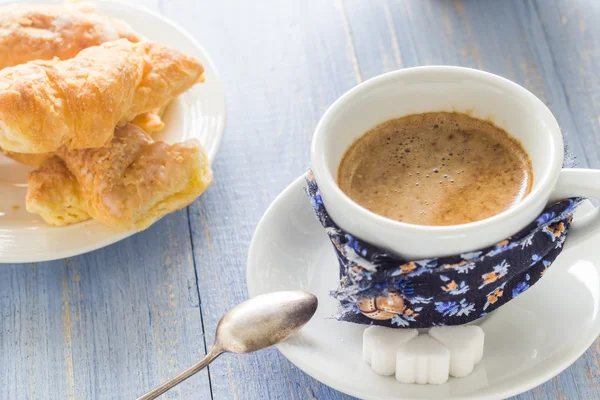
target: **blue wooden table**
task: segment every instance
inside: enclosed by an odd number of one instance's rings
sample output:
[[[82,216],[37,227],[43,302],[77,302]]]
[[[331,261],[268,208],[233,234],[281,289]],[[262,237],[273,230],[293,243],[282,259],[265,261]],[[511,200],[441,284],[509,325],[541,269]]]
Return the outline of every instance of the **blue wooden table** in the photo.
[[[329,0],[216,1],[208,0],[137,0],[141,4],[158,11],[182,25],[202,43],[214,59],[226,89],[228,116],[224,141],[214,166],[216,183],[189,208],[170,215],[147,230],[107,248],[66,260],[37,264],[0,266],[0,399],[132,399],[201,358],[214,337],[215,326],[223,312],[246,298],[245,277],[246,256],[253,230],[272,199],[308,166],[310,138],[321,115],[336,98],[362,80],[399,68],[432,64],[462,65],[490,71],[520,83],[541,98],[553,110],[580,165],[600,168],[600,0],[407,0],[403,1]],[[164,396],[169,399],[339,399],[348,397],[321,384],[294,367],[274,349],[244,356],[224,355],[203,372]],[[521,399],[600,399],[600,340],[595,343],[573,366],[543,385],[516,398]]]

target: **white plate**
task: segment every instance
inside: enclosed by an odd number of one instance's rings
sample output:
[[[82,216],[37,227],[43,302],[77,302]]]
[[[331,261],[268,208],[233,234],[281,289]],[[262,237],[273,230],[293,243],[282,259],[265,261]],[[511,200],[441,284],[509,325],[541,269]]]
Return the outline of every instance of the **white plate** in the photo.
[[[179,49],[198,58],[204,64],[206,81],[197,85],[173,101],[167,110],[164,119],[166,127],[154,137],[169,143],[178,142],[192,138],[200,139],[205,148],[211,161],[214,161],[223,134],[225,117],[224,91],[215,67],[207,53],[193,37],[175,24],[162,16],[146,9],[125,3],[105,1],[97,1],[97,6],[101,13],[119,18],[127,22],[134,30],[150,39]],[[27,175],[31,169],[15,162],[0,153],[0,263],[32,262],[52,260],[80,254],[106,246],[133,234],[135,232],[123,232],[110,228],[91,220],[66,227],[56,228],[46,225],[40,217],[28,213],[25,209],[25,202]],[[23,3],[49,3],[53,1],[26,1]]]
[[[458,379],[453,377],[444,385],[408,385],[399,383],[392,377],[377,376],[361,359],[361,347],[363,326],[338,322],[329,317],[335,313],[336,303],[327,293],[336,287],[338,270],[337,261],[327,236],[316,218],[303,190],[305,180],[301,177],[284,190],[268,209],[259,224],[253,238],[248,259],[247,279],[250,296],[278,290],[303,289],[318,295],[320,304],[316,314],[297,336],[278,346],[281,353],[302,370],[316,379],[342,392],[365,399],[495,399],[508,397],[528,390],[552,378],[571,364],[590,346],[600,332],[600,254],[594,246],[600,238],[598,233],[579,241],[581,229],[572,242],[576,244],[566,249],[540,282],[528,291],[488,316],[481,324],[486,334],[486,344],[483,360],[469,377]],[[582,214],[578,211],[576,219]]]

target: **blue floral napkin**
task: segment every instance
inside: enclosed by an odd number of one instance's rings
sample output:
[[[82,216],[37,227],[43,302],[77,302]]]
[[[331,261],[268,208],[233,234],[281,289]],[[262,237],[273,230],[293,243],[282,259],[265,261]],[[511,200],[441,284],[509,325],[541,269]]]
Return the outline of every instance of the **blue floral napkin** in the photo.
[[[330,294],[340,302],[338,320],[362,324],[373,324],[396,328],[424,328],[442,325],[461,325],[482,317],[495,310],[528,289],[540,279],[561,251],[575,210],[583,199],[579,198],[566,199],[547,206],[539,217],[518,233],[490,247],[477,251],[446,257],[417,260],[407,260],[363,241],[340,229],[329,216],[323,204],[317,185],[310,170],[306,177],[307,184],[306,191],[317,216],[331,240],[339,262],[340,276],[339,287]]]

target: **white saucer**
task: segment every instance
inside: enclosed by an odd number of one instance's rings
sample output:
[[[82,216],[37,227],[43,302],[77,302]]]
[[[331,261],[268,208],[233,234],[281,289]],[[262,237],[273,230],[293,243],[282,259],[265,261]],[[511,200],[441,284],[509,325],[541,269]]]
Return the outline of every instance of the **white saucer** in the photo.
[[[127,22],[135,31],[148,38],[181,50],[198,58],[204,66],[206,82],[197,85],[173,101],[168,108],[164,118],[166,127],[154,137],[158,140],[173,143],[196,137],[202,142],[211,160],[214,161],[223,134],[225,117],[224,91],[215,67],[207,53],[190,34],[162,16],[144,8],[125,3],[97,0],[97,7],[101,13],[119,18]],[[135,232],[118,231],[93,221],[89,221],[66,227],[56,228],[46,225],[41,218],[26,211],[25,202],[27,176],[30,169],[0,154],[0,263],[32,262],[52,260],[80,254],[106,246],[129,236]],[[24,3],[60,3],[64,1],[25,1]]]
[[[481,324],[486,334],[484,358],[469,377],[459,379],[452,378],[444,385],[403,385],[391,377],[379,377],[362,361],[361,352],[363,326],[338,322],[329,317],[336,311],[336,303],[327,293],[337,285],[338,264],[328,238],[315,216],[304,191],[304,177],[300,177],[282,192],[265,213],[255,232],[248,257],[247,278],[250,296],[278,290],[303,289],[318,295],[320,305],[315,316],[298,335],[278,347],[282,354],[302,370],[316,379],[347,394],[366,399],[494,399],[509,397],[528,390],[552,378],[573,363],[592,343],[600,332],[600,255],[594,245],[600,238],[598,233],[579,241],[580,231],[539,283],[516,299],[488,316]]]

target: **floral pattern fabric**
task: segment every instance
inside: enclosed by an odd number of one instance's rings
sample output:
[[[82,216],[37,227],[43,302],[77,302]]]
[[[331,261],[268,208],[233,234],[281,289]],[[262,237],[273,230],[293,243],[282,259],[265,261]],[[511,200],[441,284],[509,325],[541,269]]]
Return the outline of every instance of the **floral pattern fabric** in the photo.
[[[497,309],[528,289],[540,279],[562,250],[575,209],[583,199],[579,198],[566,199],[547,206],[539,217],[518,233],[488,248],[453,256],[419,260],[405,260],[400,257],[361,240],[339,228],[329,216],[323,204],[320,192],[310,170],[308,171],[306,191],[317,217],[325,229],[332,243],[339,262],[340,282],[338,287],[330,293],[340,304],[337,320],[363,324],[373,324],[396,328],[424,328],[443,325],[461,325],[478,319]]]

